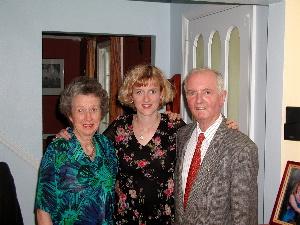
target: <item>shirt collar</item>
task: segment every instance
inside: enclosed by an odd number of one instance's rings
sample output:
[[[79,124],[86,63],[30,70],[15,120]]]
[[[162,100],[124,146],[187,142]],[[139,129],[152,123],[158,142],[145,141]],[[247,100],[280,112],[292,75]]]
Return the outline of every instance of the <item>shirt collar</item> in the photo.
[[[221,123],[223,119],[222,115],[220,114],[218,118],[204,133],[205,137],[209,136],[207,135],[212,133],[214,134],[218,128]],[[203,131],[201,131],[198,121],[197,123],[197,136],[201,133],[203,133]]]

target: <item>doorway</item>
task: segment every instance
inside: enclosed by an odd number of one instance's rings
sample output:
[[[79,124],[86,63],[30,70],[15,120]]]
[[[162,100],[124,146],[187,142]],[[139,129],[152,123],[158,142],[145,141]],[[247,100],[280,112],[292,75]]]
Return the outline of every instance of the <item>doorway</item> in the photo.
[[[64,88],[74,77],[81,76],[88,76],[96,78],[103,86],[107,91],[109,95],[109,113],[106,118],[103,118],[100,128],[100,132],[106,129],[109,123],[125,111],[117,100],[118,89],[122,83],[124,75],[132,66],[142,63],[152,63],[152,50],[153,36],[138,36],[128,35],[124,36],[114,35],[102,35],[63,33],[44,32],[42,36],[42,55],[44,63],[49,59],[62,62],[63,68],[60,68],[63,72],[62,78],[64,82]],[[53,135],[69,125],[67,119],[58,111],[59,97],[59,91],[55,94],[43,94],[42,99],[43,135],[43,150],[52,139]]]

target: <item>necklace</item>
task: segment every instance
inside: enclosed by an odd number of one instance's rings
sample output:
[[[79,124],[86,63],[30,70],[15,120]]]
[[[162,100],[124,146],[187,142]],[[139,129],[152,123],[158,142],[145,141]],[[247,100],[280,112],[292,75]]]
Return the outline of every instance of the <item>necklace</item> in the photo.
[[[88,150],[92,149],[91,153],[87,154],[89,153],[85,152],[86,156],[90,157],[89,158],[89,159],[93,159],[95,155],[95,148],[93,142],[92,141],[90,142],[89,143],[85,145],[85,149]]]
[[[92,151],[90,154],[85,153],[90,159],[94,157],[95,151],[94,145]]]
[[[139,124],[137,116],[134,116],[135,122],[136,125],[138,129],[140,134],[137,134],[139,140],[143,140],[145,139],[145,135],[143,135],[147,132],[151,131],[157,124],[158,122],[159,124],[160,118],[160,114],[158,114],[155,121],[154,122],[150,127],[146,128],[141,128]]]

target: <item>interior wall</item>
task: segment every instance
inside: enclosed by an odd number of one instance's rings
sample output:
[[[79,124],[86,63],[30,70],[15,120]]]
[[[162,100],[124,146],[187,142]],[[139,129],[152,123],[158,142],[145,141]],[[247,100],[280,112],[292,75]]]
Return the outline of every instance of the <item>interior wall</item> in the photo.
[[[264,193],[264,222],[268,224],[271,214],[279,187],[281,172],[280,174],[281,160],[281,150],[282,110],[283,80],[284,50],[284,37],[285,33],[284,29],[285,13],[285,5],[283,1],[278,3],[270,4],[269,7],[268,32],[268,51],[267,55],[268,59],[267,64],[267,82],[266,105],[266,129],[265,152],[265,170]]]
[[[297,0],[287,0],[285,7],[285,23],[284,58],[285,63],[284,70],[284,79],[283,86],[284,91],[282,113],[282,127],[283,129],[286,118],[286,106],[293,106],[300,107],[300,88],[299,90],[300,82],[299,69],[300,47],[300,32],[298,28],[300,19],[300,2]],[[300,162],[300,141],[283,140],[282,142],[282,149],[281,153],[282,157],[281,164],[281,169],[282,173],[283,173],[287,160],[296,161]],[[283,139],[284,135],[282,129],[282,139]]]
[[[140,64],[151,63],[151,53],[152,55],[151,48],[151,37],[142,37],[132,36],[128,36],[124,38],[123,39],[123,67],[124,75],[135,65]]]
[[[25,1],[13,0],[1,0],[0,5],[0,72],[1,76],[0,89],[1,114],[0,121],[1,125],[0,136],[0,160],[6,161],[10,166],[14,177],[25,225],[34,225],[33,210],[37,168],[42,155],[42,31],[48,31],[102,34],[121,34],[150,35],[155,36],[155,64],[169,74],[170,62],[170,4],[150,2],[141,2],[121,0],[91,0],[87,1],[75,0],[63,0],[41,1],[29,0]]]

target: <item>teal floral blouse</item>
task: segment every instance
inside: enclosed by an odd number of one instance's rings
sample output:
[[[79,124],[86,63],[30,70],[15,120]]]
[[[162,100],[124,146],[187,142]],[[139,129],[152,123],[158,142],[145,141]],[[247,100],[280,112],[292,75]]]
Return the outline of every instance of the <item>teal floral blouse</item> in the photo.
[[[134,134],[132,125],[133,115],[122,116],[115,120],[107,129],[103,134],[113,141],[119,161],[119,172],[117,177],[118,187],[116,193],[116,200],[115,221],[117,225],[171,225],[174,221],[174,198],[173,194],[174,186],[174,181],[173,177],[176,151],[176,130],[185,124],[182,120],[171,121],[166,114],[161,114],[161,121],[152,139],[144,146],[139,143]]]
[[[84,153],[79,142],[73,132],[70,130],[72,138],[68,141],[62,138],[56,139],[50,143],[44,155],[40,166],[36,197],[35,208],[50,213],[53,225],[108,225],[113,224],[112,216],[114,209],[114,203],[115,183],[117,171],[117,160],[112,142],[101,134],[94,134],[93,141],[95,146],[96,154],[93,162]]]

